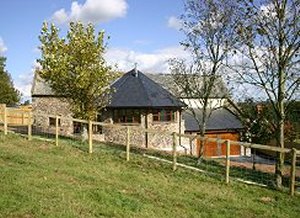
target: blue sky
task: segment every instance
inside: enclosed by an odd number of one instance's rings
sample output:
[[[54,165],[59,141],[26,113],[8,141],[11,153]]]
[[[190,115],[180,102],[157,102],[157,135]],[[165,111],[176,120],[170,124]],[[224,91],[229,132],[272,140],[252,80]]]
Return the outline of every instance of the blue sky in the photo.
[[[71,20],[79,20],[85,22],[93,22],[98,30],[104,29],[111,38],[108,43],[108,50],[106,56],[107,61],[112,64],[117,64],[120,70],[130,70],[136,61],[140,69],[147,72],[152,72],[163,73],[168,71],[166,60],[172,57],[186,57],[185,53],[179,45],[179,43],[184,37],[182,33],[177,30],[180,24],[176,18],[183,12],[183,0],[153,0],[149,1],[143,0],[82,0],[78,1],[64,0],[28,0],[24,1],[16,0],[2,0],[0,10],[0,55],[7,57],[7,69],[12,76],[15,85],[23,94],[25,98],[30,96],[30,92],[32,80],[32,70],[35,65],[35,61],[40,55],[37,48],[39,44],[38,38],[43,21],[48,21],[56,23],[64,33],[68,27],[67,23]]]

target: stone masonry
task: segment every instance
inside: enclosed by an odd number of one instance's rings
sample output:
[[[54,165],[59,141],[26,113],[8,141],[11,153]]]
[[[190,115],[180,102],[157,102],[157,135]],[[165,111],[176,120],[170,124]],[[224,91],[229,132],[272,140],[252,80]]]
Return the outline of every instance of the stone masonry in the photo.
[[[148,148],[171,151],[172,147],[172,136],[163,135],[159,133],[163,131],[170,132],[175,132],[179,133],[179,111],[176,112],[176,121],[170,122],[154,122],[151,113],[142,112],[141,117],[141,124],[114,124],[112,118],[110,111],[106,111],[103,122],[113,124],[115,127],[128,126],[136,127],[131,129],[130,134],[130,141],[132,145],[146,148],[146,139],[148,136]],[[46,132],[53,133],[55,132],[55,126],[50,126],[49,119],[49,115],[57,115],[62,117],[60,121],[60,134],[66,136],[73,136],[73,128],[72,115],[69,104],[63,98],[51,97],[33,97],[32,105],[33,109],[34,126],[41,129]],[[103,127],[101,134],[97,133],[92,137],[97,140],[119,144],[126,144],[126,137],[127,132],[126,128],[117,128]],[[158,133],[148,133],[146,134],[143,130],[146,126],[147,125],[149,129],[157,130]],[[181,133],[184,133],[184,121],[181,122]],[[186,144],[185,147],[188,148],[187,144],[183,138],[181,144]]]
[[[52,97],[33,97],[32,100],[32,106],[33,110],[32,110],[34,121],[33,125],[38,128],[41,128],[43,132],[44,131],[52,133],[56,132],[55,131],[55,126],[50,126],[50,119],[49,115],[60,116],[62,117],[60,121],[60,134],[67,136],[71,136],[73,133],[73,129],[72,114],[70,108],[69,103],[62,98]]]

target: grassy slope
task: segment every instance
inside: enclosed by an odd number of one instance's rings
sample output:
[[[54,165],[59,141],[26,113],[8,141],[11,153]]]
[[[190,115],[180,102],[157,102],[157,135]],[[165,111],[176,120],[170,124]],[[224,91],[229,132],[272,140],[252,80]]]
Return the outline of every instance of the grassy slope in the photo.
[[[297,217],[300,213],[300,197],[292,198],[286,194],[257,187],[236,183],[228,185],[214,179],[192,171],[181,169],[174,173],[170,165],[149,160],[137,154],[131,156],[131,162],[124,161],[124,154],[121,150],[103,145],[94,154],[90,155],[76,148],[68,142],[61,143],[60,147],[54,147],[51,143],[34,140],[29,142],[19,137],[10,135],[5,138],[0,133],[0,217],[95,217],[212,217],[282,217]]]

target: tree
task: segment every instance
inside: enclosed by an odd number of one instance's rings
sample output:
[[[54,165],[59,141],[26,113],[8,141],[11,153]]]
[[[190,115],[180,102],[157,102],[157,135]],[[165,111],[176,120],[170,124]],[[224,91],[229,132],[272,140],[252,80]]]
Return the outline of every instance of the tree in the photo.
[[[174,59],[170,60],[170,68],[175,82],[186,98],[196,100],[196,107],[189,108],[198,124],[201,136],[204,137],[206,129],[207,122],[212,112],[215,107],[210,100],[216,90],[215,87],[219,85],[220,81],[222,82],[223,67],[227,57],[232,51],[236,42],[235,31],[235,26],[237,17],[235,12],[237,7],[234,1],[226,0],[214,1],[216,0],[187,0],[185,3],[185,12],[181,17],[181,21],[183,25],[182,29],[187,39],[181,43],[191,54],[192,60],[190,61]],[[204,152],[204,142],[201,141],[199,152],[199,161]],[[221,98],[227,98],[228,90],[224,90],[224,94]],[[202,115],[199,116],[197,111],[201,111]]]
[[[104,32],[100,32],[95,35],[95,30],[92,24],[85,26],[79,22],[75,23],[71,21],[66,39],[59,37],[59,30],[53,23],[49,28],[47,23],[44,23],[41,33],[39,37],[41,44],[40,48],[42,55],[38,61],[43,69],[38,71],[39,75],[48,83],[56,95],[64,97],[69,101],[75,116],[85,119],[95,119],[98,111],[106,106],[109,100],[110,91],[110,84],[113,78],[111,71],[111,67],[107,65],[103,56],[106,47],[104,43]]]
[[[0,57],[0,103],[6,104],[9,105],[14,105],[20,101],[20,96],[21,98],[20,92],[16,89],[14,88],[12,80],[9,74],[5,69],[5,65],[6,59],[5,57]]]
[[[268,102],[258,102],[253,99],[246,99],[242,102],[237,103],[238,109],[239,110],[237,115],[243,123],[245,129],[240,140],[244,141],[256,143],[261,144],[267,144],[274,137],[274,133],[273,124],[274,120],[272,119],[273,113],[271,106]],[[234,114],[237,111],[233,111]]]
[[[241,42],[237,48],[240,63],[234,63],[234,69],[240,78],[241,82],[249,84],[264,93],[264,98],[270,102],[276,122],[273,123],[273,127],[276,133],[277,146],[284,149],[284,126],[287,112],[289,107],[288,104],[293,100],[299,98],[299,89],[300,79],[299,68],[300,60],[299,56],[300,50],[300,36],[299,1],[295,0],[279,0],[249,1],[243,0],[241,4],[240,11],[244,19],[238,23],[237,32],[239,36],[239,41]],[[282,178],[284,159],[284,155],[280,152],[276,166],[276,184],[279,189],[282,185]]]

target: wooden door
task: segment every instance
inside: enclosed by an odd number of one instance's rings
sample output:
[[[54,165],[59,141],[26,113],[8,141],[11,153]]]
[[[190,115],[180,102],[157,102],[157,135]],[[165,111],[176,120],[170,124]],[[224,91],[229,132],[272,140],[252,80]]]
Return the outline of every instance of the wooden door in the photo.
[[[205,142],[204,149],[204,156],[206,157],[221,156],[225,156],[226,154],[226,147],[225,143],[213,142]],[[237,133],[209,133],[205,135],[207,136],[206,137],[210,138],[227,139],[233,141],[239,141],[239,134]],[[238,145],[231,145],[230,151],[230,155],[240,155],[240,146]],[[198,138],[197,143],[197,154],[199,154],[200,145],[200,141]]]

